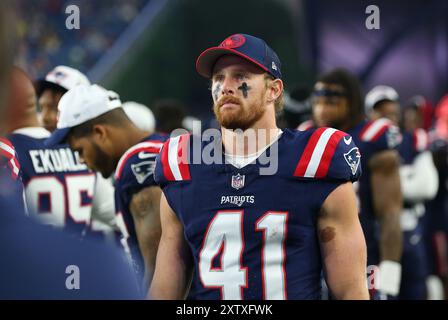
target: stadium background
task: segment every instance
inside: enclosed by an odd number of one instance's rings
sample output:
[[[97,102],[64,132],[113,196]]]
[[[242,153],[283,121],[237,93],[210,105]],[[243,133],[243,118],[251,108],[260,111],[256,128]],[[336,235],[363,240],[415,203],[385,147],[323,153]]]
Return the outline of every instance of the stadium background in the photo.
[[[118,92],[124,101],[133,100],[150,106],[159,98],[178,98],[186,104],[191,114],[205,120],[211,117],[207,82],[195,73],[194,61],[203,48],[217,44],[229,34],[242,32],[262,37],[277,51],[281,59],[287,89],[300,83],[311,85],[318,74],[336,67],[344,67],[359,76],[366,91],[377,84],[387,84],[397,89],[403,103],[413,95],[421,94],[436,104],[448,88],[448,3],[444,1],[374,1],[380,10],[380,30],[368,30],[364,24],[368,16],[365,11],[370,1],[347,0],[342,3],[328,0],[236,0],[218,1],[184,0],[159,0],[105,1],[21,0],[15,2],[19,16],[17,29],[20,37],[19,63],[35,78],[42,77],[55,65],[64,64],[78,68],[92,80]],[[65,29],[66,8],[71,3],[80,8],[80,30]]]

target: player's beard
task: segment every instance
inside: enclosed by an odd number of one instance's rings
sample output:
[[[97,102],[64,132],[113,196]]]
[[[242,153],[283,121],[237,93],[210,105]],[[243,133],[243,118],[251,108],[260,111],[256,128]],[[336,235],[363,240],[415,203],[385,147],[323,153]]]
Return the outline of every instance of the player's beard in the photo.
[[[104,178],[109,178],[115,170],[116,164],[113,160],[111,156],[107,155],[94,141],[92,141],[92,145],[95,153],[95,158],[93,162],[93,168],[95,171],[99,171],[103,177]]]
[[[230,96],[224,96],[216,103],[215,103],[213,108],[214,110],[215,116],[219,124],[224,128],[233,130],[240,129],[244,131],[251,127],[264,115],[265,111],[263,100],[263,95],[250,104],[246,104],[240,99],[236,97]],[[225,103],[233,103],[239,106],[228,110],[222,111],[221,108]]]

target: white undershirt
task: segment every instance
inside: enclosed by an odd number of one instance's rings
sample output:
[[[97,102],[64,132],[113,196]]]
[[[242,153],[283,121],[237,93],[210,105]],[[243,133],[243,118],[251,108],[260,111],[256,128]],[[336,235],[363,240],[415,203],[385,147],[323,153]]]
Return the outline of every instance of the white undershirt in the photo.
[[[283,132],[280,128],[278,131],[277,135],[270,144],[267,145],[263,148],[255,153],[247,155],[235,155],[229,154],[224,152],[225,160],[228,163],[239,169],[240,169],[253,162],[263,153],[273,144],[279,139]]]

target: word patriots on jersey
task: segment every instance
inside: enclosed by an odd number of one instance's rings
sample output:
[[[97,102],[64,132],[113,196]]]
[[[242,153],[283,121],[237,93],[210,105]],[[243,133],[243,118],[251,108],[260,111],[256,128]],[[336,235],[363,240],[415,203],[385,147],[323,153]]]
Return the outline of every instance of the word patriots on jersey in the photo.
[[[253,195],[249,195],[247,196],[222,196],[221,199],[221,205],[224,204],[231,204],[236,205],[239,207],[246,203],[253,204],[255,203],[255,196]]]

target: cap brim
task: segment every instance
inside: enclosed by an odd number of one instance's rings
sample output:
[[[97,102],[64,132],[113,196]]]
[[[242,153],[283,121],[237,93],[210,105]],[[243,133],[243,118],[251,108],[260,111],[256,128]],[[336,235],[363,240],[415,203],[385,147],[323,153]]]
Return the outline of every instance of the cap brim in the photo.
[[[196,69],[198,73],[202,76],[207,78],[211,78],[212,74],[213,68],[215,64],[219,58],[225,55],[236,55],[241,57],[253,63],[263,69],[264,71],[269,72],[267,68],[260,63],[246,55],[238,51],[229,48],[217,47],[213,47],[208,49],[201,53],[196,62]]]
[[[53,132],[49,138],[45,140],[44,144],[48,147],[54,147],[58,145],[66,142],[66,140],[71,128],[60,128],[62,129],[57,129]]]
[[[48,89],[52,89],[65,92],[68,91],[67,89],[53,82],[48,81],[44,79],[40,79],[35,82],[35,87],[37,96],[40,97],[44,91],[44,90]]]

